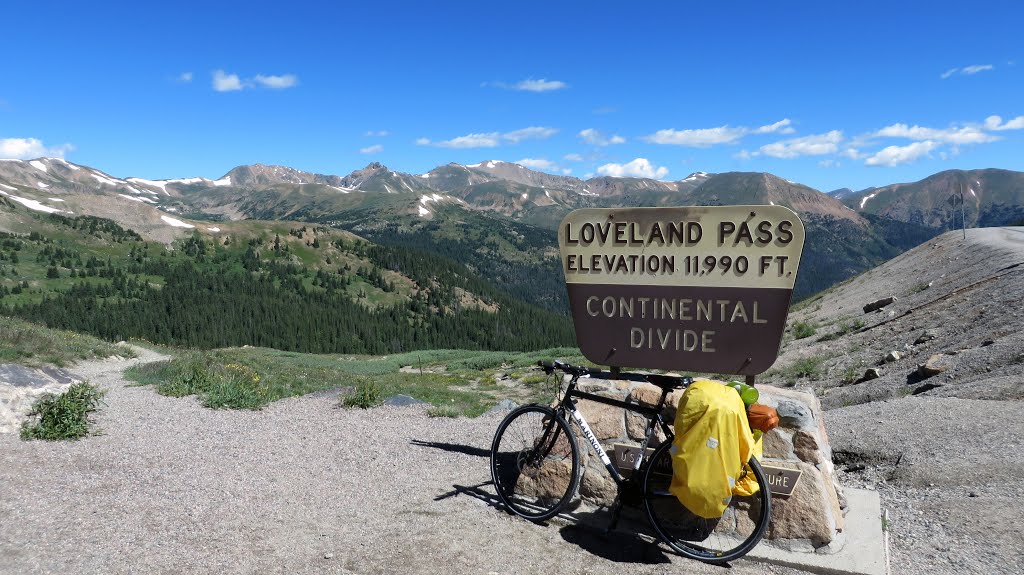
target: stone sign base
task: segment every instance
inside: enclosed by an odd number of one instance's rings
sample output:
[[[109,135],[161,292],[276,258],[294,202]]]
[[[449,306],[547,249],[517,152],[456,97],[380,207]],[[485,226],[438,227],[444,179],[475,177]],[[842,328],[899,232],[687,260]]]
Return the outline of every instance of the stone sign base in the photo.
[[[772,518],[764,538],[774,546],[790,551],[832,553],[842,548],[846,502],[842,490],[836,481],[830,445],[824,424],[820,402],[812,393],[763,385],[759,385],[760,398],[758,402],[778,409],[781,425],[763,437],[764,457],[761,462],[767,466],[798,471],[800,476],[789,496],[773,496]],[[642,416],[611,406],[579,399],[578,406],[610,457],[628,457],[632,451],[626,446],[639,444],[644,434],[646,421]],[[580,485],[581,504],[595,506],[611,506],[616,494],[616,486],[590,448],[581,439],[580,450],[583,475]],[[615,399],[652,406],[661,398],[661,388],[645,382],[588,378],[581,378],[578,383],[579,390]],[[670,424],[674,421],[676,408],[683,391],[678,389],[669,395],[663,415]],[[658,442],[666,439],[659,431]]]

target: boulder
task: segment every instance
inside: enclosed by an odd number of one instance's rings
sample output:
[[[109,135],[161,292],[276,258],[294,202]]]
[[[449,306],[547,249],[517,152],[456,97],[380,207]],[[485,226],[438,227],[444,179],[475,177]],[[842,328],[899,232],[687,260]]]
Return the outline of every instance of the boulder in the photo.
[[[897,300],[896,296],[891,296],[876,300],[863,306],[864,313],[869,313],[883,308],[893,303]]]
[[[482,415],[504,414],[517,408],[519,404],[509,399],[503,399]]]
[[[936,331],[926,329],[918,336],[914,342],[915,345],[919,345],[937,338],[938,334]]]
[[[834,489],[831,495],[827,492],[831,485],[814,465],[803,462],[779,461],[766,461],[770,465],[784,468],[800,470],[801,475],[791,496],[772,500],[772,521],[769,526],[767,538],[774,540],[784,539],[796,543],[803,541],[810,543],[811,550],[832,543],[839,528],[833,511],[837,506]]]
[[[882,360],[886,363],[891,363],[899,360],[902,358],[902,354],[900,352],[893,350],[888,353]]]
[[[383,403],[383,405],[397,407],[404,407],[425,404],[426,402],[419,400],[407,395],[399,394],[386,399]]]
[[[856,381],[856,383],[860,383],[868,381],[879,378],[881,374],[879,369],[871,367],[865,370],[865,372],[861,378]]]
[[[934,354],[928,358],[925,362],[918,365],[917,370],[917,374],[924,379],[937,375],[944,372],[953,367],[953,359],[949,356],[945,354]]]

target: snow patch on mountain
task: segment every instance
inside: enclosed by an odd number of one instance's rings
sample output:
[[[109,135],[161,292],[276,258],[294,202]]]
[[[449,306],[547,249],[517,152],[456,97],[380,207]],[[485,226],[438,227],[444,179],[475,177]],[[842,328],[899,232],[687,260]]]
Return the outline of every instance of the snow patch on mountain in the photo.
[[[860,209],[864,209],[864,207],[869,200],[876,196],[878,192],[876,192],[862,198],[860,205]]]
[[[0,195],[7,197],[16,202],[20,203],[30,209],[36,211],[40,211],[48,213],[52,213],[63,212],[63,210],[47,206],[36,200],[16,196],[0,191]]]
[[[17,188],[4,184],[0,183],[0,187],[2,187],[11,191],[17,191]]]
[[[62,158],[44,158],[49,162],[57,162],[62,164],[68,168],[73,171],[78,171],[80,168],[77,166],[68,162]]]
[[[145,197],[137,196],[131,196],[123,194],[117,194],[120,196],[127,199],[139,202],[156,203],[155,201]]]
[[[93,171],[90,175],[95,179],[101,183],[106,185],[117,186],[125,182],[121,180],[112,179]]]
[[[195,226],[191,224],[186,223],[180,220],[167,216],[161,216],[161,220],[174,227],[190,228],[195,228]]]
[[[221,187],[222,186],[227,186],[231,185],[231,180],[230,176],[225,176],[223,179],[215,180],[211,183],[215,186]]]
[[[431,214],[431,212],[423,206],[422,205],[418,207],[418,210],[420,217],[426,217],[426,216]]]
[[[47,166],[38,160],[33,160],[28,163],[33,167],[36,168],[46,173],[48,172]]]
[[[49,186],[49,185],[40,181],[37,181],[36,183],[38,188],[41,189],[45,189],[51,186]]]

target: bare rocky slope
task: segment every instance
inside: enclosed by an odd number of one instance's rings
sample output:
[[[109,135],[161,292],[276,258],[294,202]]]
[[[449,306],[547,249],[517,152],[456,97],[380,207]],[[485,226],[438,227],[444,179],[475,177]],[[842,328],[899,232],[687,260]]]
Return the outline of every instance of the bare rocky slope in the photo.
[[[1024,464],[1017,454],[1024,443],[1024,426],[1020,424],[1024,393],[1024,228],[984,228],[944,234],[803,304],[790,318],[791,326],[801,322],[816,327],[816,334],[787,343],[773,373],[762,379],[814,389],[827,407],[826,421],[842,483],[878,490],[891,516],[893,573],[1024,573],[1024,552],[1020,545],[1019,523],[1024,510]],[[863,305],[894,295],[897,301],[868,314]],[[797,377],[794,368],[816,364],[812,377]],[[861,381],[869,368],[877,369],[879,377]]]

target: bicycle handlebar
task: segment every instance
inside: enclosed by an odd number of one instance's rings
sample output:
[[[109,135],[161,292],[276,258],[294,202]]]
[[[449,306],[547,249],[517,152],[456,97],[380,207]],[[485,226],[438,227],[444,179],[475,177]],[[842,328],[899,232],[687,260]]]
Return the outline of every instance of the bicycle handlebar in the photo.
[[[600,370],[592,369],[587,367],[570,365],[559,360],[555,360],[554,362],[549,362],[541,360],[536,363],[541,366],[548,375],[557,369],[577,377],[594,373],[599,373]]]
[[[546,374],[552,374],[556,369],[577,377],[588,375],[596,375],[601,373],[600,369],[577,366],[570,365],[559,360],[552,362],[541,360],[536,364],[543,368]],[[642,374],[641,377],[648,382],[664,388],[684,388],[693,383],[693,378],[688,376],[653,374]]]

